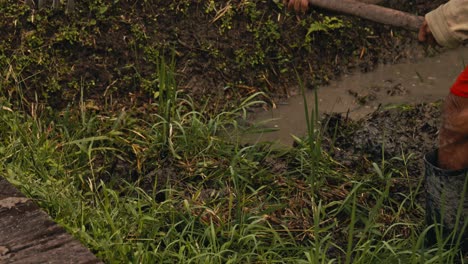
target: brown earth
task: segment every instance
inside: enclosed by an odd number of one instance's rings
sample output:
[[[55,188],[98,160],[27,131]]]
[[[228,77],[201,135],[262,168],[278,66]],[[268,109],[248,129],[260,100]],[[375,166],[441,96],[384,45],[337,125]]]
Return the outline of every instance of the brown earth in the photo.
[[[255,92],[263,92],[272,99],[283,98],[295,92],[290,87],[297,83],[296,70],[309,88],[325,83],[344,72],[356,70],[369,71],[378,63],[392,63],[412,57],[416,34],[351,17],[338,15],[338,20],[333,20],[334,14],[314,9],[300,17],[291,12],[285,11],[281,4],[265,0],[251,2],[243,0],[229,1],[159,1],[150,4],[146,1],[116,1],[110,5],[98,0],[78,6],[76,12],[66,16],[62,10],[31,10],[20,2],[10,0],[1,2],[0,29],[7,34],[0,42],[3,56],[0,62],[2,68],[14,70],[19,76],[7,75],[3,86],[10,87],[17,82],[25,90],[20,91],[10,88],[8,92],[23,101],[46,101],[59,108],[79,102],[82,93],[89,106],[100,110],[101,106],[138,105],[152,101],[159,86],[156,73],[159,57],[174,58],[176,77],[180,89],[193,97],[202,105],[209,101],[212,110],[235,106],[239,99]],[[443,1],[419,1],[392,1],[388,5],[417,14],[424,14]]]
[[[362,119],[355,121],[338,114],[332,115],[325,118],[325,122],[328,122],[328,129],[326,133],[326,147],[331,156],[345,166],[368,172],[373,169],[371,162],[380,165],[383,159],[394,168],[406,168],[409,176],[415,179],[422,177],[422,161],[425,154],[436,148],[437,134],[441,114],[440,110],[441,103],[432,103],[385,110],[378,110]]]

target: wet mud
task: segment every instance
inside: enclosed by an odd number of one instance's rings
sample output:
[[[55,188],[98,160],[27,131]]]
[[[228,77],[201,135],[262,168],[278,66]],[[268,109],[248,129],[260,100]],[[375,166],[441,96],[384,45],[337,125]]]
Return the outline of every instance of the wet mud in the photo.
[[[358,72],[347,75],[327,86],[319,87],[317,91],[319,112],[328,114],[337,113],[355,120],[365,117],[378,109],[386,109],[406,105],[435,102],[444,98],[448,93],[450,86],[464,67],[468,52],[468,48],[462,47],[458,49],[445,51],[432,57],[422,57],[413,62],[390,65],[379,65],[374,72],[362,73]],[[281,103],[274,109],[251,115],[250,122],[255,123],[261,123],[264,128],[273,129],[277,131],[253,135],[249,140],[256,141],[277,141],[280,145],[290,146],[293,142],[292,134],[300,137],[306,135],[306,127],[304,101],[302,95],[296,95]],[[315,94],[314,90],[307,90],[306,95],[309,109],[314,108]]]
[[[313,109],[316,95],[322,118],[321,125],[324,131],[323,142],[325,151],[334,159],[346,166],[371,171],[373,162],[380,163],[383,159],[399,167],[406,166],[410,175],[421,176],[422,158],[425,153],[436,147],[442,101],[448,93],[450,86],[465,66],[465,58],[468,53],[468,48],[462,48],[442,52],[436,56],[418,59],[414,62],[392,65],[381,65],[374,72],[344,76],[341,80],[332,83],[328,86],[318,88],[317,93],[310,90],[306,92],[309,109]],[[252,116],[250,121],[257,124],[262,123],[261,127],[277,131],[251,135],[249,141],[257,142],[264,141],[275,141],[278,146],[293,146],[293,136],[304,137],[306,133],[304,98],[298,95],[274,109]]]
[[[409,176],[416,178],[422,175],[422,157],[436,147],[438,128],[440,124],[441,102],[435,103],[425,103],[393,109],[380,109],[358,120],[353,120],[337,113],[326,116],[325,120],[329,123],[324,135],[324,148],[331,157],[342,164],[351,168],[355,168],[359,171],[367,172],[373,169],[371,163],[376,163],[380,166],[384,160],[395,168],[407,168]]]

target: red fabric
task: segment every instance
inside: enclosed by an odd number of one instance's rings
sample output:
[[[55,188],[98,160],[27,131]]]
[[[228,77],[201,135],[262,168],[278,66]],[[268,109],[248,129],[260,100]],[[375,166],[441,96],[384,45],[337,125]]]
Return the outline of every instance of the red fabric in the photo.
[[[466,67],[464,71],[460,74],[455,82],[451,88],[450,92],[455,95],[458,96],[468,98],[468,67]]]

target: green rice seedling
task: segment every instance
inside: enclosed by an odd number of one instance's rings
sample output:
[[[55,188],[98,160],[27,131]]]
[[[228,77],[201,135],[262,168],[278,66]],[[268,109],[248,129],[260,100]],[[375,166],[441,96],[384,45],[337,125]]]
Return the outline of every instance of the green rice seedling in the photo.
[[[405,180],[407,185],[409,189],[408,193],[399,193],[406,198],[401,202],[401,206],[399,209],[400,212],[404,206],[407,207],[409,202],[409,208],[415,210],[422,210],[421,206],[417,202],[417,198],[421,193],[421,189],[423,186],[423,182],[424,178],[420,176],[415,185],[415,181],[416,180],[412,179],[412,175],[409,175],[408,167],[412,161],[414,155],[411,153],[408,155],[402,153],[401,157],[395,157],[390,160],[394,161],[395,160],[403,162],[403,169],[396,171],[396,173],[400,173]]]
[[[177,89],[176,82],[174,76],[174,56],[172,56],[172,60],[168,65],[162,56],[157,64],[158,84],[158,92],[156,92],[155,96],[158,100],[158,104],[160,115],[163,121],[162,142],[166,147],[173,155],[177,156],[173,148],[173,144],[171,140],[172,132],[172,120],[175,116],[177,95]]]
[[[305,92],[305,87],[301,79],[297,73],[296,73],[304,104],[305,119],[307,130],[307,142],[310,149],[311,157],[312,155],[313,160],[320,159],[322,153],[321,148],[321,136],[319,124],[318,97],[316,88],[314,91],[314,107],[309,110],[309,106],[307,100]]]
[[[353,204],[352,202],[351,216],[350,223],[348,227],[348,238],[347,242],[346,255],[345,262],[346,264],[351,263],[352,255],[353,254],[354,232],[356,221],[356,213],[357,201],[356,192],[353,192],[352,197]]]

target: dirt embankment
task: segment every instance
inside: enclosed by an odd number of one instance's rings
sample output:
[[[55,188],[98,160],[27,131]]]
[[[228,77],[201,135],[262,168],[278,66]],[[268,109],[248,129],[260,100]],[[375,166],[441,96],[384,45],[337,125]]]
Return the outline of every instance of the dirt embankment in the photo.
[[[156,70],[162,56],[174,58],[179,87],[203,104],[210,99],[213,110],[235,105],[239,98],[258,91],[264,92],[270,97],[275,98],[287,96],[292,93],[291,85],[297,83],[295,71],[304,79],[308,87],[327,82],[341,73],[357,69],[364,71],[372,70],[376,63],[390,63],[412,56],[409,47],[415,44],[415,34],[347,16],[341,16],[314,9],[304,16],[298,17],[292,12],[287,12],[280,3],[265,0],[257,1],[159,1],[150,3],[146,1],[126,1],[79,3],[74,14],[65,15],[63,10],[32,10],[19,1],[8,0],[0,2],[0,28],[5,34],[0,41],[1,52],[0,65],[11,72],[4,81],[4,87],[11,87],[8,92],[21,100],[34,101],[37,95],[41,102],[46,101],[59,108],[78,101],[82,93],[92,107],[99,109],[103,102],[116,105],[136,105],[152,100],[158,89]],[[388,5],[414,13],[423,14],[437,4],[419,1],[392,1]]]

